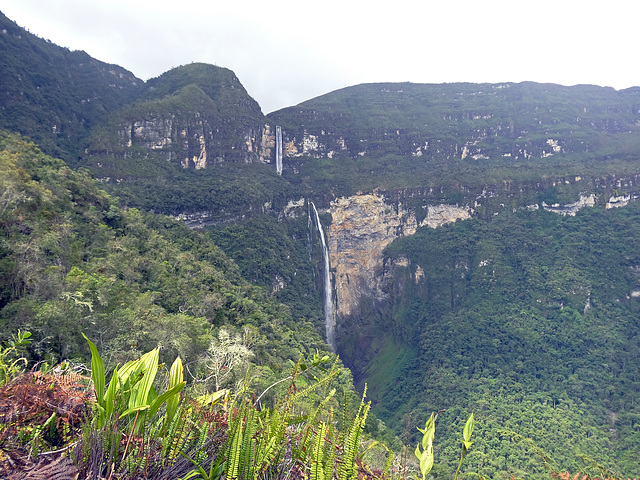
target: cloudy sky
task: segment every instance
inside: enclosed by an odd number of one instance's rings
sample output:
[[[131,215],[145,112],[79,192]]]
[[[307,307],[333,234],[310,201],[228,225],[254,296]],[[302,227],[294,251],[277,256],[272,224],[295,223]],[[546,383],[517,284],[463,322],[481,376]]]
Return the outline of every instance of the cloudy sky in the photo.
[[[99,60],[120,65],[146,81],[176,66],[202,61],[232,69],[266,114],[339,88],[366,82],[408,81],[416,83],[534,81],[570,85],[585,83],[622,88],[640,85],[640,69],[636,57],[640,2],[625,0],[387,0],[326,0],[313,2],[299,0],[0,0],[0,11],[30,32],[70,49],[84,50]]]

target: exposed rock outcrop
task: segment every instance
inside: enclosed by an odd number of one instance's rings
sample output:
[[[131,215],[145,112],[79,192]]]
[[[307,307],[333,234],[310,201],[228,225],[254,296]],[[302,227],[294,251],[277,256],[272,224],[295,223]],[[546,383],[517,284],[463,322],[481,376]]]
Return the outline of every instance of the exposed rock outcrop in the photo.
[[[251,126],[238,131],[230,138],[222,129],[217,118],[212,118],[196,113],[191,119],[182,116],[157,114],[135,119],[128,123],[120,125],[118,136],[120,140],[120,148],[115,147],[113,154],[120,150],[120,155],[126,158],[142,154],[145,158],[152,154],[169,162],[177,161],[185,168],[203,169],[226,161],[246,163],[260,162],[265,163],[274,163],[274,154],[275,136],[269,124]],[[101,154],[89,149],[88,153],[95,157]]]
[[[275,129],[264,117],[257,102],[250,97],[234,73],[227,69],[205,64],[193,64],[174,69],[147,83],[144,94],[138,101],[112,113],[108,124],[95,131],[84,150],[84,162],[94,168],[98,177],[109,177],[114,180],[125,177],[130,180],[145,176],[145,172],[158,172],[158,166],[165,162],[187,169],[202,170],[221,163],[275,163]]]
[[[461,83],[436,85],[404,83],[386,83],[364,84],[346,88],[270,114],[270,118],[284,127],[288,144],[285,155],[290,157],[303,156],[326,159],[342,153],[350,157],[396,155],[418,158],[422,161],[439,160],[474,161],[502,158],[512,161],[524,161],[571,153],[586,154],[598,150],[600,138],[623,133],[636,134],[639,130],[640,112],[635,105],[635,92],[583,85],[571,87],[523,82],[524,83],[480,84]],[[570,130],[563,125],[573,125]]]
[[[581,209],[585,207],[593,207],[596,202],[596,194],[591,194],[589,195],[581,195],[579,200],[576,202],[562,205],[557,203],[556,204],[548,205],[544,202],[542,202],[542,206],[545,210],[562,215],[575,216],[577,212]]]
[[[428,211],[423,221],[417,222],[415,214],[402,204],[388,202],[382,194],[363,194],[336,199],[331,203],[329,211],[332,217],[332,222],[328,230],[330,259],[335,281],[336,313],[340,319],[346,317],[355,312],[361,299],[365,298],[380,302],[387,298],[382,285],[384,281],[384,248],[396,238],[414,234],[419,226],[435,227],[461,219],[468,219],[473,213],[472,208],[452,205],[431,205],[423,207]]]

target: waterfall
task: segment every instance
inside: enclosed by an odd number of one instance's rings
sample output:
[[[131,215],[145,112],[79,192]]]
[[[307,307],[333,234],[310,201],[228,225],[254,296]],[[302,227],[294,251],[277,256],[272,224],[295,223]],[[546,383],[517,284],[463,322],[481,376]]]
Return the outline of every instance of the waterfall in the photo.
[[[311,205],[313,208],[314,218],[323,249],[324,271],[324,292],[323,305],[325,317],[326,338],[327,342],[334,352],[335,350],[335,318],[333,312],[332,291],[329,258],[329,253],[322,225],[315,205],[311,201]]]
[[[308,212],[307,239],[307,246],[309,261],[310,264],[313,264],[313,259],[312,254],[313,256],[312,237],[312,229],[315,228],[315,222],[312,218],[310,205],[308,202],[307,206]],[[316,270],[314,267],[312,270],[314,282],[315,285],[316,279]]]
[[[278,175],[282,174],[283,165],[282,164],[283,157],[282,148],[282,131],[280,126],[276,126],[275,146],[275,150],[276,170]]]

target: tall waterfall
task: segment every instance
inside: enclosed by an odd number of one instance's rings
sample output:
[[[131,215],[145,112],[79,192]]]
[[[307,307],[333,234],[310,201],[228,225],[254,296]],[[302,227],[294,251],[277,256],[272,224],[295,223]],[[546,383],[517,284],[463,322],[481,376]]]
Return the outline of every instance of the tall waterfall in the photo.
[[[329,257],[329,253],[322,225],[315,205],[311,201],[311,206],[313,207],[314,219],[322,245],[324,265],[324,294],[323,305],[325,317],[326,338],[327,342],[334,352],[335,350],[335,317],[333,311],[332,293],[330,269]]]
[[[275,145],[275,150],[276,170],[278,175],[282,174],[283,165],[282,162],[283,158],[282,141],[282,130],[280,126],[276,126]]]

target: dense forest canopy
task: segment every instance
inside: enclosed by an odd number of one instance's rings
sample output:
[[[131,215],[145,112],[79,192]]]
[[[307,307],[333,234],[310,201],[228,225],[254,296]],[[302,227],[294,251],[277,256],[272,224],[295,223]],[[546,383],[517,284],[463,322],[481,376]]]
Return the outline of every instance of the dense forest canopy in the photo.
[[[293,318],[288,308],[270,298],[265,290],[244,281],[238,266],[204,235],[190,230],[174,220],[133,209],[124,210],[84,172],[74,172],[61,161],[44,155],[23,138],[2,134],[0,148],[2,193],[1,223],[2,231],[1,258],[2,278],[0,327],[6,339],[19,328],[33,333],[32,356],[54,363],[67,359],[85,359],[88,352],[81,332],[96,340],[104,356],[113,362],[128,360],[161,344],[167,363],[178,354],[187,362],[201,360],[222,328],[244,335],[252,345],[253,363],[262,368],[261,382],[268,382],[269,375],[275,375],[290,362],[307,356],[316,349],[328,351],[316,329],[317,317]]]
[[[406,348],[414,351],[395,383],[381,393],[379,414],[393,424],[401,419],[403,413],[448,409],[440,415],[450,420],[459,419],[460,398],[484,419],[477,450],[470,453],[469,462],[476,462],[480,472],[522,463],[514,458],[524,454],[504,445],[499,448],[500,430],[512,429],[534,440],[569,469],[578,469],[580,454],[596,458],[621,471],[633,473],[637,467],[639,366],[638,277],[639,205],[634,203],[621,210],[587,209],[570,218],[544,211],[522,211],[497,217],[490,223],[472,219],[439,229],[423,229],[415,235],[394,242],[386,251],[390,258],[408,258],[410,267],[396,267],[405,280],[393,309],[391,326]],[[374,374],[384,382],[385,366]]]

